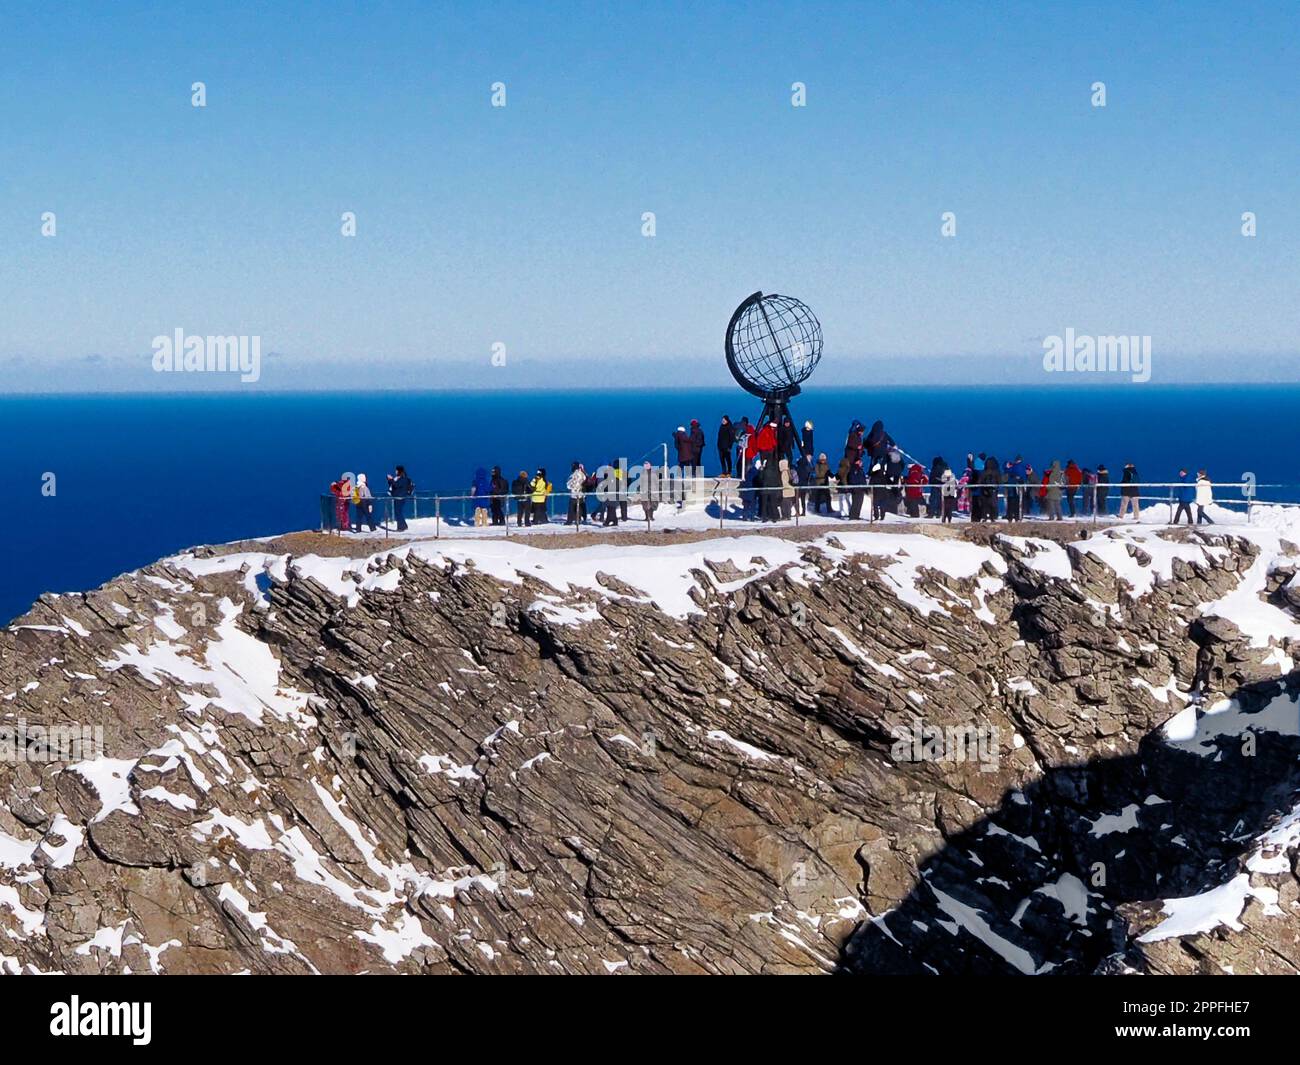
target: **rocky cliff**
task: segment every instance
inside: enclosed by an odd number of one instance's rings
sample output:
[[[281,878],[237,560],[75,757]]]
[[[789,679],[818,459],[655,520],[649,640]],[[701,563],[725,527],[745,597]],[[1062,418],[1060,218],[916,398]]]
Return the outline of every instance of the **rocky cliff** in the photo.
[[[986,528],[821,532],[582,547],[439,541],[350,558],[372,546],[291,539],[177,555],[83,595],[47,596],[0,636],[0,965],[9,972],[1025,972],[1294,972],[1300,970],[1300,775],[1295,652],[1300,646],[1299,528],[1265,512],[1256,525],[1199,532],[1149,527],[1012,536]]]

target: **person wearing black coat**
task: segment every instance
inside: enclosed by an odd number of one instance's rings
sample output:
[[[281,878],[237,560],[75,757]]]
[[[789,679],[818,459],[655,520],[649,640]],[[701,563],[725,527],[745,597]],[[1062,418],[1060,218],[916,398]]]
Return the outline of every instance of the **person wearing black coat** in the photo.
[[[868,478],[868,482],[871,487],[872,515],[872,521],[882,521],[888,507],[887,501],[889,493],[888,486],[888,478],[883,460],[878,460],[872,465]]]
[[[1134,464],[1130,462],[1125,465],[1121,480],[1121,500],[1118,517],[1122,520],[1127,512],[1131,509],[1134,522],[1140,520],[1139,486],[1140,477]]]
[[[863,503],[866,493],[867,477],[863,469],[861,460],[855,460],[849,472],[848,479],[850,499],[850,520],[860,520]]]
[[[1096,491],[1096,514],[1101,515],[1107,514],[1107,504],[1110,484],[1111,482],[1109,472],[1105,464],[1101,463],[1097,467],[1096,476],[1097,480]]]
[[[706,441],[704,433],[697,419],[692,419],[690,423],[689,441],[690,447],[690,460],[689,465],[693,467],[702,467],[703,457]]]
[[[897,514],[902,500],[902,484],[904,477],[905,464],[900,450],[896,447],[891,447],[886,454],[885,461],[885,472],[887,481],[890,486],[889,497],[889,508],[891,512]]]
[[[778,424],[777,437],[777,449],[780,457],[786,459],[788,463],[794,451],[796,439],[796,432],[793,423],[788,414],[784,414]]]
[[[999,487],[1001,483],[1001,474],[995,458],[990,457],[985,460],[985,467],[979,479],[980,483],[979,493],[981,501],[981,519],[990,522],[997,520],[999,508],[998,503]]]
[[[803,453],[796,464],[795,472],[797,480],[797,492],[796,503],[798,512],[801,516],[806,515],[809,497],[813,489],[813,459],[811,453]]]
[[[893,438],[884,428],[883,421],[877,420],[866,435],[865,442],[866,452],[870,460],[874,461],[882,456],[891,448],[896,446]],[[861,430],[861,423],[856,423],[859,427]]]
[[[731,476],[733,447],[735,443],[735,428],[729,416],[723,415],[717,432],[716,447],[721,467],[721,476]]]
[[[933,518],[941,516],[942,510],[941,483],[944,473],[948,468],[944,459],[940,456],[936,456],[933,460],[929,475],[930,490],[928,496],[926,507],[926,517]]]
[[[733,427],[733,437],[736,450],[734,468],[735,475],[743,480],[747,476],[745,448],[750,434],[753,430],[747,416],[742,416],[740,422]]]
[[[490,484],[491,494],[491,524],[497,526],[505,524],[504,508],[510,488],[499,466],[493,466]]]
[[[529,476],[526,471],[521,470],[510,486],[511,493],[514,497],[517,509],[516,516],[516,526],[532,525],[532,510],[529,498],[531,490]]]
[[[600,477],[594,469],[586,475],[583,485],[587,519],[594,523],[595,519],[600,516],[603,505],[598,493],[600,485]]]
[[[804,422],[800,443],[800,447],[801,453],[809,456],[811,462],[811,456],[816,454],[814,443],[814,426],[810,419]]]

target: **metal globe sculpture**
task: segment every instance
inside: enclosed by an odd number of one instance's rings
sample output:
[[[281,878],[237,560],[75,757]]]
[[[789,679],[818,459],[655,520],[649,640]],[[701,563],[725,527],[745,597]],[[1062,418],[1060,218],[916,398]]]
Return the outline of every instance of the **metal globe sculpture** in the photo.
[[[819,321],[809,308],[799,300],[784,295],[755,292],[737,307],[728,326],[725,343],[726,360],[730,371],[742,388],[765,401],[758,425],[773,421],[779,423],[788,410],[788,400],[800,392],[800,385],[808,379],[820,360],[822,352],[822,333]]]
[[[799,300],[784,295],[755,292],[737,307],[728,326],[725,345],[728,367],[740,385],[752,394],[767,400],[783,401],[799,393],[799,385],[809,377],[822,356],[822,333],[819,321],[809,308]]]

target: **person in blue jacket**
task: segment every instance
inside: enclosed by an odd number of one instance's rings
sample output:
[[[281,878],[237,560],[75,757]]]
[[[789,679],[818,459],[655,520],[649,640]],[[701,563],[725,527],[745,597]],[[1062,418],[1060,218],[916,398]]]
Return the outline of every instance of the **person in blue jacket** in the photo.
[[[1018,521],[1024,517],[1024,505],[1028,475],[1028,467],[1021,454],[1017,454],[1014,460],[1006,465],[1006,479],[1009,486],[1007,493],[1007,520]]]
[[[406,531],[408,527],[404,515],[406,501],[414,492],[414,486],[402,465],[396,465],[394,474],[387,475],[389,494],[392,498],[397,531]]]
[[[1191,507],[1195,498],[1196,488],[1195,483],[1188,480],[1188,473],[1187,469],[1180,469],[1179,474],[1179,484],[1174,488],[1173,495],[1177,504],[1171,524],[1178,525],[1181,514],[1186,513],[1188,525],[1194,524]]]
[[[491,484],[486,469],[482,467],[478,467],[475,472],[470,494],[473,500],[474,520],[475,526],[486,526],[489,522],[488,510],[491,502]]]

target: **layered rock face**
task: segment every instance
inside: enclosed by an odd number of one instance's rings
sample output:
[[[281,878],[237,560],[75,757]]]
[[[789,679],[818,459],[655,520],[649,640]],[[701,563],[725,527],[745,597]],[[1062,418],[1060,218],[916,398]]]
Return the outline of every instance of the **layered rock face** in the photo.
[[[10,972],[940,972],[1300,971],[1297,889],[1300,599],[1293,534],[1280,517],[1273,525],[1219,532],[1113,529],[1073,542],[1006,536],[986,528],[725,538],[696,543],[571,549],[440,541],[358,558],[292,554],[283,543],[182,554],[80,596],[48,596],[0,636],[0,712],[11,752],[0,764],[0,964]]]

